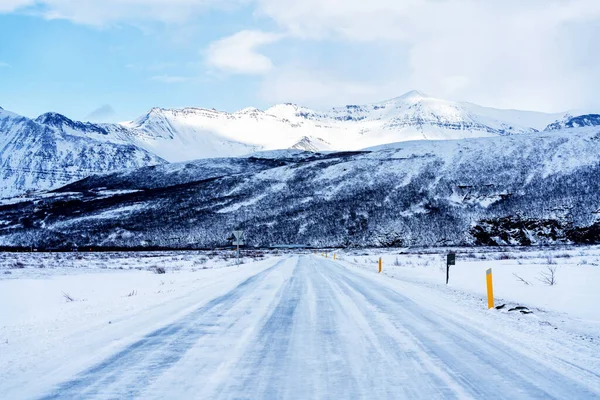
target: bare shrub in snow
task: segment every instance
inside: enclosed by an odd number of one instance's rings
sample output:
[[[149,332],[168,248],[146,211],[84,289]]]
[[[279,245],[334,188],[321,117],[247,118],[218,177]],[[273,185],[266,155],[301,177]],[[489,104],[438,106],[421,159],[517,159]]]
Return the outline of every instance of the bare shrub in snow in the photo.
[[[556,262],[553,257],[552,255],[546,255],[546,264],[551,265],[552,265],[556,264]]]
[[[512,274],[520,281],[526,285],[531,285],[531,283],[518,275],[515,273]]]
[[[75,300],[74,298],[67,293],[65,292],[63,292],[63,296],[66,301],[69,302],[74,302]]]
[[[156,266],[155,266],[150,269],[156,274],[164,274],[166,273],[166,269],[164,267]]]
[[[207,263],[208,259],[209,258],[204,257],[200,257],[194,261],[194,265],[202,265]]]
[[[128,295],[127,293],[126,297],[132,297],[136,295],[137,295],[137,291],[135,290],[131,291]]]
[[[399,257],[396,257],[394,262],[393,265],[396,266],[400,266],[401,264],[398,258]]]
[[[263,251],[247,251],[246,256],[251,258],[255,260],[257,259],[261,259],[265,257]]]
[[[25,264],[23,262],[19,261],[15,261],[12,265],[12,268],[15,269],[21,269],[25,268]]]
[[[539,280],[544,283],[550,286],[554,286],[556,283],[556,275],[557,267],[552,265],[548,265],[545,270],[540,272],[540,276]]]
[[[514,259],[514,256],[510,253],[502,253],[496,258],[499,260],[509,260]]]
[[[572,257],[571,254],[567,253],[561,253],[563,254],[558,254],[553,257],[557,258],[570,258]]]

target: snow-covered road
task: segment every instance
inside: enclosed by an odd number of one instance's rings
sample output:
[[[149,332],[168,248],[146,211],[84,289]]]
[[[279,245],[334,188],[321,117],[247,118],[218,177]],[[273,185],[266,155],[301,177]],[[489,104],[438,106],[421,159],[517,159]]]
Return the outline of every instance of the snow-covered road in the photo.
[[[544,357],[533,357],[517,344],[510,345],[451,315],[422,300],[412,299],[383,283],[379,277],[322,257],[303,255],[277,259],[270,267],[261,269],[228,292],[200,305],[194,311],[128,345],[99,363],[48,390],[42,397],[47,399],[164,398],[236,399],[381,398],[512,398],[597,398],[600,375],[565,365],[550,365]]]

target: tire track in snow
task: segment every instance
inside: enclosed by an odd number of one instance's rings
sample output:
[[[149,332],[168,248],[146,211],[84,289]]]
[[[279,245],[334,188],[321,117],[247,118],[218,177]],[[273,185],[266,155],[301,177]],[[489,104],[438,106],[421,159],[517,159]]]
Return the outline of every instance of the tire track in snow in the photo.
[[[285,259],[246,280],[230,292],[211,301],[185,317],[150,334],[111,357],[56,388],[47,398],[191,398],[252,399],[361,398],[594,398],[597,394],[568,377],[461,322],[420,305],[399,293],[336,262],[312,256],[301,256]]]
[[[105,360],[81,373],[72,380],[62,383],[49,394],[40,398],[45,400],[58,399],[104,398],[135,398],[154,380],[162,373],[178,362],[201,336],[214,334],[219,325],[218,317],[222,315],[256,287],[265,277],[287,260],[283,259],[272,266],[250,277],[229,292],[210,301],[176,322],[154,331]],[[206,324],[202,321],[213,321]]]
[[[354,364],[350,366],[346,363],[346,353],[353,349],[344,347],[345,342],[341,336],[339,316],[341,305],[336,303],[329,284],[318,272],[314,257],[301,256],[292,276],[283,289],[278,302],[269,316],[265,319],[252,344],[232,369],[229,379],[223,382],[215,392],[209,394],[206,398],[248,399],[313,398],[333,393],[338,398],[353,398],[361,390],[354,377],[362,372]]]
[[[576,382],[558,373],[537,361],[524,355],[489,336],[482,337],[479,333],[456,321],[421,307],[408,298],[369,279],[365,279],[336,263],[325,261],[329,266],[329,270],[341,286],[346,286],[346,292],[352,295],[356,302],[370,305],[374,308],[370,314],[371,324],[381,326],[381,318],[392,324],[393,330],[382,328],[382,337],[388,336],[390,342],[410,337],[421,351],[414,356],[428,358],[443,369],[454,380],[455,384],[474,398],[558,398],[592,398],[598,395]]]

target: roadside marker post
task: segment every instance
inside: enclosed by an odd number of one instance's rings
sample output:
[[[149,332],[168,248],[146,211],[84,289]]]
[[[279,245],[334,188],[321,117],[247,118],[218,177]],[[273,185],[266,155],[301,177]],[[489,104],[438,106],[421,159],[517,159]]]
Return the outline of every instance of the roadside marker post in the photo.
[[[492,274],[492,270],[491,268],[486,271],[487,295],[488,295],[488,309],[494,308],[494,300],[493,289]]]
[[[380,256],[378,264],[378,272],[381,273],[382,273],[382,259]]]
[[[455,253],[449,253],[447,256],[447,265],[446,284],[450,283],[449,282],[449,274],[450,266],[453,265],[451,266],[455,265],[456,260],[456,256]]]
[[[333,259],[336,260],[336,253],[333,254]]]
[[[240,230],[232,231],[235,238],[235,240],[232,244],[237,245],[237,252],[238,266],[240,263],[240,245],[244,245],[243,238],[244,240],[244,231]]]

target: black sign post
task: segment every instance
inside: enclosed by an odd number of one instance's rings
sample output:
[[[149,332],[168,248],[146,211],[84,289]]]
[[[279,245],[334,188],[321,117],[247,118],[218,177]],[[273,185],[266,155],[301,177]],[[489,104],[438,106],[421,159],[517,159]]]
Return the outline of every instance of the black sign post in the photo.
[[[451,265],[455,265],[456,257],[455,253],[448,253],[447,256],[447,269],[446,284],[448,284],[449,280],[449,270]]]

